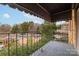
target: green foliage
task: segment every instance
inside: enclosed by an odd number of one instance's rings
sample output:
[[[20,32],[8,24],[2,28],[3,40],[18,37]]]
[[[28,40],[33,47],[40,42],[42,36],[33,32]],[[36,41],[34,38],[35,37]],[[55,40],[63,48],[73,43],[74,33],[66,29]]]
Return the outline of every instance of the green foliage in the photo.
[[[33,41],[30,36],[28,40],[28,45],[26,45],[20,46],[18,43],[16,47],[16,42],[10,44],[8,49],[8,47],[6,47],[1,49],[0,52],[0,56],[9,56],[7,55],[13,56],[17,56],[15,55],[20,56],[29,56],[30,55],[38,49],[44,45],[48,42],[48,39],[42,38],[40,41],[33,44],[32,40]]]
[[[54,32],[56,31],[57,27],[55,23],[50,23],[46,21],[45,22],[45,23],[41,25],[41,26],[37,28],[38,31],[37,32],[41,33],[42,38],[39,42],[33,43],[33,41],[31,37],[28,37],[28,44],[21,46],[20,47],[18,43],[16,47],[16,41],[11,43],[9,46],[9,47],[10,48],[6,47],[1,50],[0,49],[0,54],[1,56],[5,56],[9,54],[8,53],[12,56],[17,56],[15,55],[22,56],[31,55],[31,54],[44,45],[49,41],[50,41],[51,38],[54,37]],[[24,22],[24,23],[17,25],[13,26],[13,27],[11,31],[13,33],[22,32],[20,33],[25,33],[31,30],[32,28],[34,23],[32,22],[26,23],[28,22]]]
[[[32,21],[30,22],[23,22],[22,24],[14,25],[12,28],[11,33],[20,33],[18,32],[22,33],[25,33],[29,31],[33,28],[34,23]]]
[[[42,35],[43,36],[48,39],[50,39],[54,37],[54,34],[57,28],[55,24],[56,23],[52,23],[46,22],[45,23],[41,25],[41,27],[39,31]]]
[[[14,25],[11,31],[11,33],[18,33],[19,32],[19,28],[18,25]]]
[[[21,33],[25,33],[28,32],[28,28],[29,26],[27,22],[25,22],[21,24],[20,27],[20,31]]]

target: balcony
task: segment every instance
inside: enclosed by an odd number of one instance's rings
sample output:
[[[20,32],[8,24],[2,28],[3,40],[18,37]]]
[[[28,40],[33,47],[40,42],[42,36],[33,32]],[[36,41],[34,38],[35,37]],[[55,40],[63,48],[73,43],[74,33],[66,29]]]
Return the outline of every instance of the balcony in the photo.
[[[24,29],[24,27],[25,26],[29,28],[30,28],[30,31],[31,30],[33,23],[29,26],[31,27],[28,27],[28,24],[27,25],[25,24],[26,22],[24,24],[20,24],[24,26],[22,28],[21,28],[20,27],[20,32],[19,31],[19,29],[14,32],[16,33],[10,33],[12,32],[6,33],[7,32],[3,33],[0,33],[0,56],[58,56],[56,55],[60,56],[62,55],[66,56],[75,55],[73,56],[78,55],[77,53],[77,49],[76,49],[78,45],[77,44],[77,23],[76,25],[77,21],[76,16],[77,10],[79,6],[79,4],[70,4],[72,3],[64,4],[40,4],[42,3],[38,4],[39,3],[35,4],[37,3],[31,4],[26,4],[20,3],[22,4],[17,4],[13,3],[12,5],[11,3],[7,5],[9,6],[9,7],[20,11],[22,12],[23,10],[23,13],[27,13],[32,14],[36,16],[41,18],[50,22],[49,24],[54,23],[57,21],[69,21],[69,25],[66,25],[66,26],[63,30],[64,24],[62,28],[61,26],[61,29],[52,28],[52,26],[49,26],[49,25],[45,27],[42,27],[46,29],[42,31],[45,33],[44,34],[40,34],[42,33],[32,31],[32,32],[29,31],[29,32]],[[23,32],[24,33],[19,33],[21,32],[22,32],[21,30],[23,30]],[[5,5],[7,4],[2,4]],[[19,25],[15,26],[16,27]],[[33,30],[35,30],[34,28]],[[52,30],[54,29],[54,31]],[[53,8],[54,7],[56,8]],[[70,27],[67,27],[68,26]],[[49,34],[50,33],[52,34]]]
[[[53,34],[55,35],[53,36],[56,36],[49,39],[44,38],[46,37],[43,38],[41,34],[41,33],[32,32],[28,32],[23,34],[21,33],[0,33],[0,41],[2,39],[0,46],[1,46],[0,49],[0,56],[30,56],[28,55],[35,56],[62,56],[62,55],[64,56],[68,56],[73,55],[73,56],[77,55],[77,51],[76,50],[72,45],[68,43],[68,34],[62,33],[61,32],[61,36],[58,32]],[[68,33],[67,30],[66,33]]]

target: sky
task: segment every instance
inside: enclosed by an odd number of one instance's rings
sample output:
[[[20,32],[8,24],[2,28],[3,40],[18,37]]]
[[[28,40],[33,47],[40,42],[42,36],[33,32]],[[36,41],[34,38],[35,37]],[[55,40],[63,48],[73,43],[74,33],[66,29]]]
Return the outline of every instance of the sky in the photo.
[[[12,8],[7,5],[4,5],[0,4],[0,24],[11,24],[9,25],[19,24],[25,22],[34,21],[32,22],[40,24],[44,23],[44,20],[36,16],[32,15],[28,14],[30,13],[26,13],[23,11],[19,11],[17,8],[15,9]]]

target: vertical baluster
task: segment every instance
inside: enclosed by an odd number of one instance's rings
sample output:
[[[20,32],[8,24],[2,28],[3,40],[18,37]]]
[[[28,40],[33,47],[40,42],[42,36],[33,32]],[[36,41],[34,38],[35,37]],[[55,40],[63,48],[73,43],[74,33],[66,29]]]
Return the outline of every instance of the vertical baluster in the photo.
[[[35,32],[33,36],[34,36],[33,45],[35,46],[32,48],[36,48],[35,44],[36,42],[35,41],[36,37],[35,39]]]
[[[54,34],[54,32],[52,32],[53,36],[52,34],[51,40],[53,40],[54,39],[55,41]]]
[[[39,35],[39,46],[40,44],[41,37],[39,33]]]
[[[64,36],[63,31],[63,25],[61,23],[61,28],[62,26],[61,31],[62,29],[61,34],[61,39],[62,37],[61,41],[62,41]],[[63,22],[62,21],[62,23],[63,23]]]
[[[38,45],[37,39],[38,41],[37,36],[37,32],[36,35],[36,49],[37,47],[37,43]]]
[[[37,49],[38,47],[38,32],[37,34]]]
[[[37,48],[37,34],[36,32],[35,39],[35,48]]]
[[[32,50],[32,32],[30,36],[31,40],[30,38],[30,45],[31,43],[30,48],[30,53]]]
[[[38,49],[39,47],[39,32],[37,37],[38,39]]]
[[[16,34],[16,57],[17,55],[17,32]]]
[[[68,38],[69,26],[68,28],[69,24],[69,20],[68,22],[67,29],[67,40],[66,38],[68,44]]]
[[[9,42],[9,38],[10,34],[9,36],[10,33],[6,33],[8,34],[8,55],[10,55],[10,50],[9,47],[10,49]]]
[[[28,52],[28,32],[27,35],[27,52],[26,55]]]
[[[22,34],[22,56],[23,54],[23,32]]]
[[[65,37],[64,28],[63,26],[65,25],[62,25],[63,30],[62,28],[63,32],[62,30],[62,42],[64,40],[63,37]]]
[[[40,38],[39,37],[40,37],[38,32],[38,47],[39,49],[39,42]]]
[[[30,38],[31,36],[31,52],[32,50],[32,32]]]

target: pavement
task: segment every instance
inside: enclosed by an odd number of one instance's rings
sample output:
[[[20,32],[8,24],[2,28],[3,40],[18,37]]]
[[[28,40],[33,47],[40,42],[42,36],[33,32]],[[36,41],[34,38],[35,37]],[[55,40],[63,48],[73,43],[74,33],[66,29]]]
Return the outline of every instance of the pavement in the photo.
[[[39,49],[32,54],[31,56],[77,56],[78,54],[77,55],[77,50],[71,45],[66,43],[55,41],[49,41],[49,42]]]

